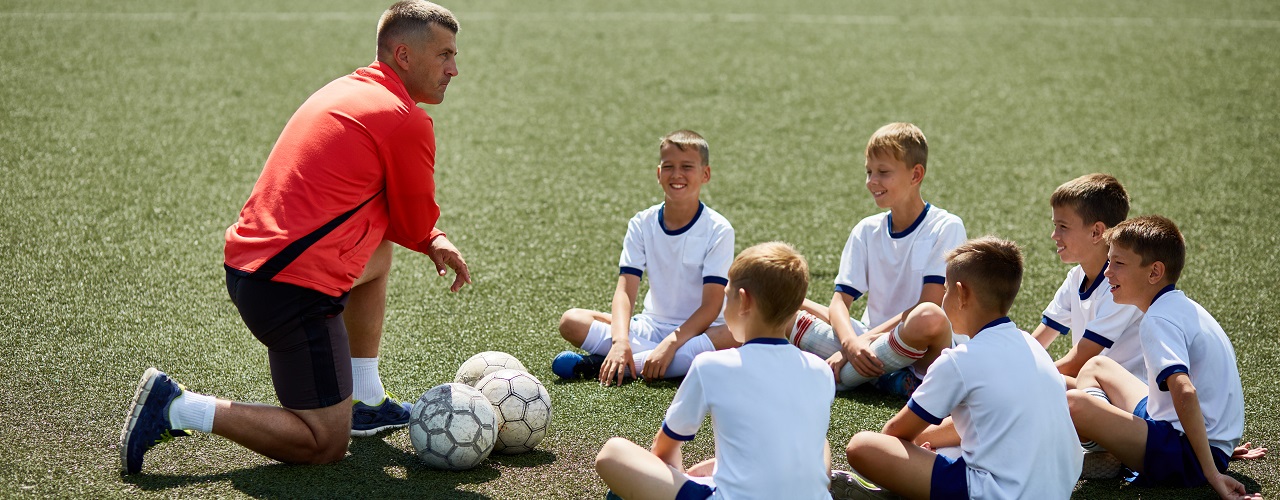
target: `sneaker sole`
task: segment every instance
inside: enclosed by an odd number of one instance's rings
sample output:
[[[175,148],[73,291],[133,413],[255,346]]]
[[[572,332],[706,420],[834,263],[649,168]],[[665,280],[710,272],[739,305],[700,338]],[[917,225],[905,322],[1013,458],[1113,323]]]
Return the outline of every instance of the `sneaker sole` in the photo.
[[[349,436],[356,437],[369,437],[384,431],[406,427],[408,426],[408,422],[403,424],[390,424],[366,430],[360,430],[352,429]]]
[[[145,405],[160,371],[153,367],[149,367],[144,373],[140,380],[126,415],[126,421],[122,430],[119,444],[122,474],[128,474],[128,465],[129,437],[134,430],[140,416],[142,409]]]

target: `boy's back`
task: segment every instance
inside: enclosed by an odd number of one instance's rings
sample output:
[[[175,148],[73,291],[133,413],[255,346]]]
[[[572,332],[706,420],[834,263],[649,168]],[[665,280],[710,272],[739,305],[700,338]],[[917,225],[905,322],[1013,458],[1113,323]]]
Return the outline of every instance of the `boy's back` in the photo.
[[[987,327],[967,343],[945,351],[931,367],[923,382],[913,395],[909,407],[927,421],[937,424],[947,414],[952,415],[961,440],[970,496],[986,498],[1067,498],[1081,472],[1081,449],[1072,425],[1064,392],[1063,380],[1046,351],[1030,336],[1005,319],[1003,324]]]
[[[701,304],[704,284],[711,282],[723,284],[727,282],[727,271],[734,256],[734,230],[726,218],[701,202],[698,211],[691,222],[680,228],[667,228],[663,221],[664,204],[657,204],[636,214],[629,222],[619,262],[621,272],[639,275],[648,274],[649,290],[644,300],[644,313],[652,316],[659,321],[678,325],[688,319]],[[723,323],[723,312],[712,324],[717,325]]]
[[[918,304],[924,283],[943,284],[946,253],[967,239],[962,219],[938,207],[926,204],[923,212],[908,229],[900,233],[891,232],[891,212],[884,212],[864,218],[853,228],[842,253],[839,272],[836,279],[836,290],[857,298],[864,294],[868,294],[867,305],[861,322],[870,328],[879,325]]]
[[[717,465],[714,475],[717,495],[733,498],[829,498],[824,453],[834,390],[833,374],[823,360],[787,343],[785,339],[760,338],[749,341],[741,347],[705,353],[697,357],[677,393],[664,421],[663,430],[673,437],[692,439],[708,412],[712,415],[716,448]]]
[[[1233,346],[1216,320],[1202,307],[1179,290],[1167,289],[1155,298],[1142,320],[1140,333],[1147,365],[1149,393],[1147,411],[1151,418],[1172,423],[1177,430],[1183,431],[1169,391],[1164,385],[1169,376],[1180,371],[1187,373],[1197,391],[1209,444],[1229,458],[1243,433],[1244,415],[1243,394]]]

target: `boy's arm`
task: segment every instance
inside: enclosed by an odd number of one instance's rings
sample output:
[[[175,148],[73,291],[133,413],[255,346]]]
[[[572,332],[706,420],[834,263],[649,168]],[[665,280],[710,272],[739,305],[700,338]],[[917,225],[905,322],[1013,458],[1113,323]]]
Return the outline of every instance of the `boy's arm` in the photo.
[[[612,346],[601,366],[599,381],[607,387],[616,377],[616,382],[620,386],[629,369],[633,377],[637,374],[629,340],[630,321],[639,287],[640,277],[633,274],[623,273],[619,277],[611,305],[611,332]]]
[[[654,439],[651,449],[652,453],[668,465],[683,473],[684,469],[682,463],[681,447],[684,442],[672,438],[659,429]]]
[[[1060,332],[1043,323],[1040,323],[1031,335],[1047,350],[1054,340],[1060,336]]]
[[[905,319],[909,311],[903,311],[881,324],[871,329],[863,336],[852,339],[847,343],[841,338],[841,351],[828,360],[838,376],[839,364],[835,362],[834,358],[840,355],[839,361],[849,360],[857,372],[864,376],[878,376],[884,373],[883,364],[870,349],[870,343],[881,335],[894,329]],[[927,283],[922,286],[920,297],[917,304],[929,302],[939,305],[945,292],[944,284]],[[849,324],[848,305],[845,306],[842,323],[852,336],[852,328],[847,326]],[[836,303],[834,298],[831,311],[833,329],[836,328]],[[840,332],[836,329],[837,337]]]
[[[1072,377],[1077,377],[1082,366],[1090,359],[1100,354],[1105,348],[1096,342],[1087,338],[1082,338],[1069,352],[1054,363],[1060,373]]]
[[[930,425],[913,440],[915,444],[923,447],[926,443],[931,448],[935,450],[939,448],[958,446],[961,444],[961,439],[955,428],[953,419],[947,416],[940,425]]]
[[[887,422],[881,432],[884,434],[902,439],[911,442],[915,440],[930,424],[914,412],[908,406],[904,406],[896,415]]]
[[[868,351],[869,342],[859,337],[853,329],[850,316],[849,309],[855,297],[843,292],[836,292],[833,296],[828,312],[830,319],[830,324],[841,346],[840,350],[830,356],[827,361],[833,372],[836,383],[840,382],[839,373],[846,360],[858,359],[855,354],[859,352]],[[881,362],[872,355],[868,362],[873,363],[873,367],[883,373]],[[858,369],[857,364],[854,369]]]
[[[698,309],[680,326],[673,332],[664,338],[653,350],[645,362],[645,366],[642,376],[646,379],[650,380],[663,378],[678,349],[690,339],[706,331],[719,315],[724,303],[725,291],[725,286],[718,283],[707,283],[703,285],[701,303]]]
[[[1233,478],[1219,472],[1216,467],[1207,437],[1207,433],[1196,390],[1187,373],[1179,372],[1171,375],[1165,380],[1174,404],[1175,410],[1184,429],[1185,436],[1191,445],[1205,477],[1221,498],[1240,498],[1247,494],[1245,487]]]
[[[928,302],[941,306],[941,302],[946,289],[943,284],[927,283],[922,286],[921,295],[916,305]],[[868,335],[877,335],[881,333],[892,331],[897,325],[904,321],[907,311],[903,311],[880,325],[878,325],[867,332]]]

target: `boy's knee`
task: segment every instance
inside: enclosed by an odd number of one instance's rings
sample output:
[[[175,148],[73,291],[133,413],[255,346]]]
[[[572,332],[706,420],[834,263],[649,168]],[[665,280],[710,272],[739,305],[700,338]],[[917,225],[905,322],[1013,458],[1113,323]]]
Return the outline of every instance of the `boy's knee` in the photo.
[[[580,345],[584,339],[593,319],[587,310],[574,308],[567,311],[561,317],[558,328],[562,337],[576,345]]]
[[[1067,391],[1066,395],[1070,414],[1073,421],[1078,419],[1089,409],[1091,404],[1095,401],[1101,401],[1080,389],[1072,389]]]
[[[1096,377],[1100,374],[1108,371],[1113,365],[1117,367],[1120,366],[1119,364],[1107,356],[1097,355],[1087,360],[1081,367],[1079,373],[1079,377],[1084,377],[1088,375]]]
[[[951,332],[951,325],[944,311],[935,304],[927,301],[913,308],[904,320],[900,333],[903,340],[914,347],[922,347],[916,344],[933,344],[935,340],[944,338],[950,342]]]
[[[846,457],[852,467],[858,468],[862,461],[866,456],[867,446],[877,433],[870,431],[861,431],[853,436],[850,440],[846,448]]]
[[[610,465],[616,462],[622,451],[630,442],[624,438],[620,437],[613,437],[607,441],[598,453],[595,459],[595,466],[598,472],[603,468],[607,468]]]

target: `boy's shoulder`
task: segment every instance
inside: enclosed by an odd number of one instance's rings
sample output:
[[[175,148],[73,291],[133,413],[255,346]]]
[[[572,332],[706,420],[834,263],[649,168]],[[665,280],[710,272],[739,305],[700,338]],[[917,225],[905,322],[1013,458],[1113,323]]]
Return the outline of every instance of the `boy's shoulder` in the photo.
[[[959,216],[940,207],[930,204],[925,218],[925,222],[935,226],[943,226],[958,225],[963,227],[963,221]]]
[[[728,219],[723,215],[709,206],[703,203],[703,216],[708,218],[715,226],[729,228],[727,229],[732,230],[732,226]]]

